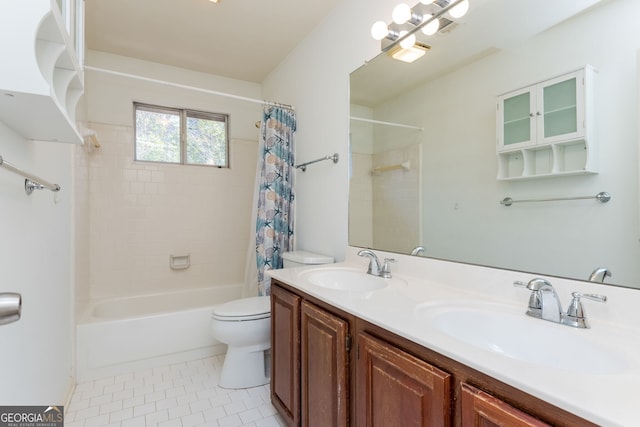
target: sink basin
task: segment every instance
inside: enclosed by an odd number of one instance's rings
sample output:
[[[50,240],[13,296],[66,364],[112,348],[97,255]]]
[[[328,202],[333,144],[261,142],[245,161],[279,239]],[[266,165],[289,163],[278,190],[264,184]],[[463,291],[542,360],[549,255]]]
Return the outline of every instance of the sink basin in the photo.
[[[556,369],[599,374],[611,374],[623,372],[630,368],[630,363],[623,355],[616,352],[615,347],[607,339],[607,344],[601,344],[593,336],[595,331],[587,329],[581,330],[526,316],[523,310],[518,310],[512,307],[486,303],[478,306],[424,306],[417,309],[417,314],[421,321],[426,320],[435,331],[475,348],[525,362]]]
[[[312,284],[327,289],[356,292],[367,292],[382,289],[394,282],[405,282],[400,279],[393,278],[387,279],[371,275],[359,270],[351,269],[317,269],[303,273],[304,277]]]

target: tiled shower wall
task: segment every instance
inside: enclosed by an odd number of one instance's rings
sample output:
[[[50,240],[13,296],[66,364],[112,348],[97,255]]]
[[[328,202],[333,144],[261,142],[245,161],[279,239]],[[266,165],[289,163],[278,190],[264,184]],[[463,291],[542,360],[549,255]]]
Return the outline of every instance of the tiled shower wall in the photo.
[[[421,145],[411,145],[406,147],[390,150],[373,154],[372,168],[382,168],[400,165],[407,162],[409,166],[408,171],[402,168],[384,171],[372,174],[373,209],[373,247],[386,249],[394,252],[407,253],[420,244],[421,230]]]
[[[74,156],[73,163],[74,199],[72,214],[74,235],[74,286],[76,315],[80,315],[90,297],[90,248],[89,244],[90,224],[90,202],[89,159],[93,149],[90,144],[73,146],[73,152]]]
[[[367,153],[363,153],[351,152],[351,165],[349,197],[349,243],[356,246],[369,247],[373,247],[373,229],[372,204],[373,200],[371,171],[372,167],[372,155]]]
[[[252,235],[250,222],[257,157],[257,141],[231,140],[230,145],[230,168],[175,165],[133,162],[133,131],[131,127],[91,123],[90,127],[97,132],[101,146],[88,153],[88,176],[77,173],[76,180],[88,179],[89,195],[88,219],[89,243],[89,293],[92,298],[151,293],[221,284],[242,283],[249,240]],[[171,255],[180,256],[190,254],[191,266],[184,270],[172,270],[169,263]],[[83,205],[79,204],[75,226],[82,225]],[[83,283],[77,283],[76,297],[82,294]],[[76,155],[76,169],[82,170],[81,159]],[[76,247],[83,237],[76,233]],[[84,258],[76,255],[76,263]],[[86,183],[77,182],[77,189]]]
[[[394,252],[407,253],[420,244],[421,226],[421,145],[411,145],[406,147],[388,150],[372,154],[364,153],[352,153],[349,205],[349,233],[350,243],[356,246],[383,248]],[[402,165],[405,161],[409,167],[407,171],[402,168],[377,172],[373,169]]]

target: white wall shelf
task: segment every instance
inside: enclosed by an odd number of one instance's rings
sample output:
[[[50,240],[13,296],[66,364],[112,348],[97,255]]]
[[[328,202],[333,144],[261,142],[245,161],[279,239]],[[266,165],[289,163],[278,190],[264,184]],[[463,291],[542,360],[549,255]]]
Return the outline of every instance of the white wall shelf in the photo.
[[[595,162],[595,141],[593,129],[593,88],[595,71],[590,65],[578,70],[498,96],[497,111],[497,132],[498,180],[518,180],[560,176],[568,176],[597,173]]]
[[[58,142],[83,143],[75,121],[75,112],[77,104],[83,92],[83,75],[67,25],[56,0],[41,2],[4,1],[0,3],[0,25],[2,37],[0,39],[0,52],[5,59],[0,70],[0,120],[27,139]],[[70,1],[64,3],[64,9],[69,10],[76,2]],[[81,12],[73,15],[82,21]]]

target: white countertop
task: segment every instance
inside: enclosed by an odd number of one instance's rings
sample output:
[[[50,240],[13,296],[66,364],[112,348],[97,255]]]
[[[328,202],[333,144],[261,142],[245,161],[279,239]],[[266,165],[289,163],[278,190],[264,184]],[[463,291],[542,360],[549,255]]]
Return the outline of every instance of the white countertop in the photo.
[[[396,258],[398,262],[392,265],[393,278],[385,288],[369,292],[356,292],[328,289],[313,284],[307,278],[311,270],[340,268],[365,272],[369,261],[356,255],[358,248],[349,248],[345,262],[323,266],[316,266],[268,271],[270,276],[345,311],[437,352],[588,420],[604,426],[638,426],[637,400],[640,383],[640,291],[636,290],[549,277],[546,278],[554,285],[565,311],[572,291],[605,294],[608,298],[607,305],[584,300],[585,309],[591,325],[591,329],[579,329],[531,318],[525,315],[529,294],[529,290],[513,287],[513,280],[527,281],[535,277],[530,274],[406,256],[375,251],[379,258],[388,257]],[[554,364],[540,365],[478,348],[430,327],[428,319],[421,315],[421,308],[427,305],[446,304],[450,307],[463,308],[468,304],[495,304],[516,315],[521,312],[524,326],[534,322],[532,327],[561,328],[553,333],[566,333],[568,337],[584,338],[615,353],[622,362],[619,367],[614,363],[604,367],[561,368]],[[580,366],[581,354],[567,354],[562,364]]]

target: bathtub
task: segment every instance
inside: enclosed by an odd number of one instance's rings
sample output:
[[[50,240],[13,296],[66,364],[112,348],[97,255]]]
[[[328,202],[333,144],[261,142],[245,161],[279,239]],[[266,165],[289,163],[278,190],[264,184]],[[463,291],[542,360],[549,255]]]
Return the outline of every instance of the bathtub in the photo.
[[[242,285],[222,285],[186,291],[90,301],[77,323],[77,359],[76,380],[80,382],[173,363],[177,363],[222,354],[227,348],[211,336],[210,327],[212,306],[241,297]]]

